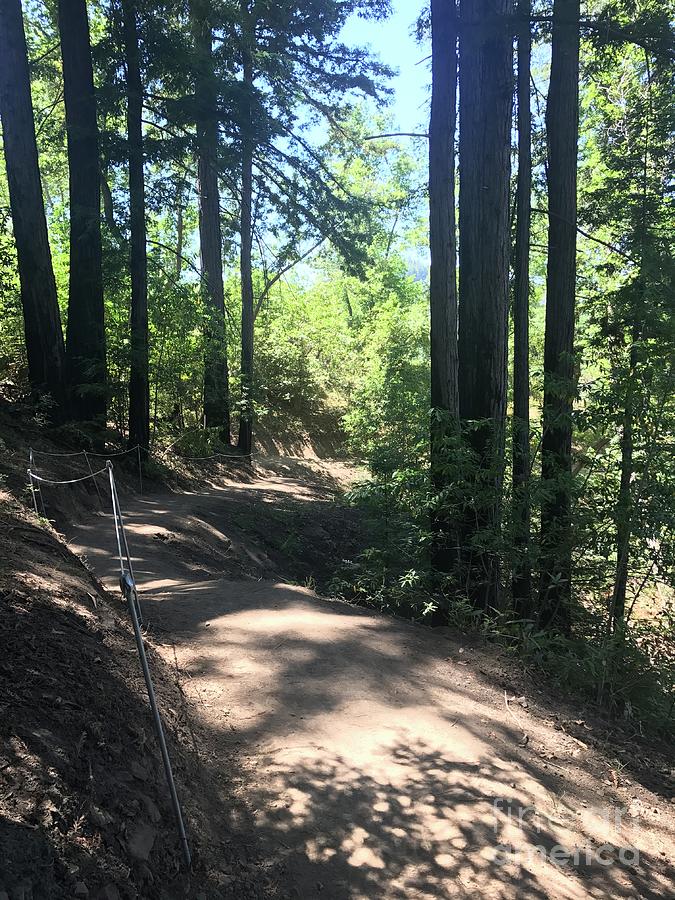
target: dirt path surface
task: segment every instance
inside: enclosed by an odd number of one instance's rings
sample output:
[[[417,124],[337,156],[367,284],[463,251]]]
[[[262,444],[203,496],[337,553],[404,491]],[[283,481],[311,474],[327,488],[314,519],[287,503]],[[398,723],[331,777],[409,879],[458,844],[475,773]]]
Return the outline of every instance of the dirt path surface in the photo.
[[[150,637],[179,671],[183,687],[204,726],[209,760],[224,782],[236,780],[241,800],[270,860],[281,861],[288,892],[298,898],[491,898],[674,897],[674,806],[622,774],[585,742],[569,735],[551,710],[537,710],[536,698],[514,697],[489,654],[453,637],[318,597],[312,590],[276,579],[285,547],[315,554],[318,567],[323,555],[336,552],[335,533],[351,528],[348,515],[331,504],[326,472],[303,472],[299,465],[277,463],[274,470],[244,481],[222,479],[195,493],[121,498]],[[69,541],[112,589],[117,578],[111,517],[103,512],[77,526]]]

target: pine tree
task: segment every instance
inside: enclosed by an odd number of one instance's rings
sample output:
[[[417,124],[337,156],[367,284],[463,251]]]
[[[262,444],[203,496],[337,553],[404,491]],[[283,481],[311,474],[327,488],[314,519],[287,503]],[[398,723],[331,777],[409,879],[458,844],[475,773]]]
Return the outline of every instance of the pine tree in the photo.
[[[240,257],[241,298],[241,404],[238,446],[243,453],[251,454],[253,444],[253,400],[254,378],[253,362],[254,346],[254,304],[252,259],[253,189],[253,169],[255,145],[253,130],[253,101],[254,79],[253,59],[256,25],[250,10],[248,0],[240,0],[241,32],[242,109],[240,128],[241,142],[240,152],[241,156]]]
[[[348,16],[354,11],[377,18],[388,13],[389,0],[312,0],[302,3],[292,0],[270,6],[254,0],[238,0],[238,14],[227,37],[238,48],[237,79],[233,87],[234,127],[237,154],[236,181],[238,187],[241,291],[242,306],[241,409],[238,447],[249,454],[253,445],[254,371],[254,321],[267,289],[265,284],[256,301],[253,273],[253,248],[261,228],[255,215],[275,217],[275,232],[287,234],[274,262],[277,271],[286,271],[295,259],[304,258],[303,245],[320,235],[331,241],[351,264],[363,263],[364,224],[367,204],[351,196],[325,162],[329,150],[311,146],[297,124],[298,112],[303,104],[330,123],[340,121],[348,92],[378,95],[373,77],[389,71],[371,60],[367,51],[346,47],[336,38]]]

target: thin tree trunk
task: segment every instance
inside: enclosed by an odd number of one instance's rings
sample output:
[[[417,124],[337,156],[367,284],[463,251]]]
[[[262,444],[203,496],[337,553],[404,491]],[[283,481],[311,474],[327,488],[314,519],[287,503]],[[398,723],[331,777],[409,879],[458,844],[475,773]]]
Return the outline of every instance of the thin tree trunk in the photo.
[[[644,308],[646,300],[646,251],[650,228],[648,212],[649,188],[649,167],[651,128],[651,71],[648,53],[646,59],[648,96],[642,165],[641,206],[639,223],[641,243],[640,275],[636,302],[632,304],[631,343],[621,442],[621,474],[617,508],[617,560],[610,614],[610,628],[617,633],[624,625],[630,558],[630,543],[633,529],[632,522],[634,502],[632,484],[634,469],[634,444],[635,388],[640,358],[641,324],[644,320]]]
[[[105,425],[106,413],[106,360],[100,216],[101,207],[99,141],[87,10],[85,0],[58,0],[58,15],[62,59],[68,154],[70,210],[70,256],[66,354],[68,382],[72,393],[72,409],[76,418],[84,421],[97,420]]]
[[[65,373],[65,351],[50,249],[39,168],[26,44],[20,0],[0,0],[0,112],[14,236],[17,253],[29,377],[34,395],[41,398],[50,395],[56,406],[52,417],[58,421],[66,415],[67,399]]]
[[[446,487],[448,450],[446,438],[456,432],[459,418],[457,319],[455,191],[455,153],[457,58],[456,53],[457,29],[455,0],[432,0],[432,92],[429,134],[429,183],[430,229],[431,406],[432,410],[431,435],[431,469],[435,488],[439,491]],[[451,571],[456,561],[456,536],[450,522],[437,516],[432,523],[435,536],[433,567],[445,572]]]
[[[108,228],[115,239],[120,246],[124,245],[126,241],[124,234],[115,219],[115,215],[112,192],[106,176],[105,169],[102,164],[101,171],[100,185],[104,220]]]
[[[633,389],[629,384],[623,418],[621,441],[621,474],[619,492],[617,502],[617,559],[614,585],[611,606],[610,625],[611,631],[617,631],[624,621],[630,556],[630,542],[632,530],[632,491],[631,487],[633,471],[634,439]],[[638,361],[636,343],[639,337],[634,327],[632,341],[629,379],[633,379]]]
[[[498,554],[484,546],[497,538],[500,525],[506,404],[506,369],[510,225],[509,221],[510,155],[513,79],[512,38],[506,21],[511,12],[511,0],[464,0],[461,11],[459,83],[460,87],[459,302],[459,397],[460,415],[467,442],[475,453],[476,468],[472,475],[472,503],[468,504],[462,522],[462,566],[465,573],[467,595],[478,608],[497,606],[500,599]]]
[[[579,47],[579,0],[554,0],[551,71],[546,117],[548,149],[548,202],[549,214],[545,336],[542,459],[543,500],[542,505],[540,623],[545,626],[554,626],[568,632],[571,625],[571,565],[572,407],[575,390],[574,367],[574,338],[576,263],[577,180]]]
[[[531,0],[519,0],[518,7],[519,17],[522,21],[517,40],[518,174],[517,183],[513,310],[514,342],[513,387],[513,502],[514,558],[512,588],[514,608],[519,615],[529,616],[531,603],[531,568],[529,560],[530,505],[529,477],[530,473],[530,429],[529,410],[530,396],[529,373],[529,304],[530,282],[529,264],[531,209],[531,133],[530,82],[531,38],[530,22]]]
[[[142,127],[143,92],[141,79],[136,12],[134,0],[122,0],[123,24],[127,81],[127,119],[129,170],[130,214],[131,331],[131,361],[129,391],[129,442],[131,446],[138,444],[145,449],[149,443],[149,367],[146,236],[144,182],[144,157]]]
[[[177,199],[177,214],[176,237],[176,277],[180,278],[182,272],[184,233],[184,219],[182,199],[182,193],[179,191]]]
[[[194,0],[191,10],[197,57],[196,94],[198,161],[199,221],[201,264],[207,304],[205,327],[205,342],[204,405],[206,426],[219,428],[224,442],[230,443],[229,377],[225,331],[221,225],[218,174],[218,128],[217,95],[212,47],[212,29],[209,19],[211,14],[208,6]]]
[[[254,339],[254,299],[252,273],[252,206],[253,184],[253,158],[254,144],[251,132],[251,95],[253,88],[253,69],[250,45],[252,38],[249,22],[250,17],[246,0],[241,0],[242,20],[244,32],[243,67],[243,83],[245,94],[245,106],[247,110],[242,119],[242,155],[240,245],[240,266],[242,311],[241,326],[241,407],[238,442],[239,449],[248,454],[252,453],[253,437],[253,369]]]

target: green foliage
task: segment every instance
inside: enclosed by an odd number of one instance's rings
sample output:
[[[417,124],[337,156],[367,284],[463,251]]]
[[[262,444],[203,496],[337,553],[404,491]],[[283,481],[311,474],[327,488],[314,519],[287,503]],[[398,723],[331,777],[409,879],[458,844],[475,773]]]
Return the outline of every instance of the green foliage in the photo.
[[[0,384],[3,392],[16,397],[18,388],[24,387],[27,380],[22,316],[15,255],[11,234],[8,227],[9,217],[8,211],[0,212],[0,321],[2,325],[2,340],[0,340]]]
[[[405,270],[402,259],[384,259],[371,269],[365,285],[354,284],[344,285],[354,312],[354,326],[359,367],[355,374],[349,409],[344,419],[350,447],[354,453],[372,461],[384,448],[398,467],[426,452],[429,380],[428,312],[422,284],[412,280]]]
[[[669,736],[675,735],[675,658],[666,645],[671,639],[673,622],[672,613],[667,617],[660,617],[657,623],[635,622],[623,633],[610,635],[602,633],[604,621],[590,622],[570,637],[528,627],[520,632],[514,646],[527,662],[544,673],[568,693],[600,704],[610,715],[623,719],[628,726]]]

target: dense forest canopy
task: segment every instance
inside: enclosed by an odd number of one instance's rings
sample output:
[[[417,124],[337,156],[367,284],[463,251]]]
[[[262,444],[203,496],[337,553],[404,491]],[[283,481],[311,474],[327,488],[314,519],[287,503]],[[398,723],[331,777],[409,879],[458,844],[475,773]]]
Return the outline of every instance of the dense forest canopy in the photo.
[[[0,108],[3,140],[0,173],[0,380],[5,401],[29,405],[74,447],[139,446],[148,466],[161,446],[195,455],[256,453],[256,431],[326,439],[368,464],[372,477],[352,494],[380,521],[370,549],[336,576],[335,592],[416,618],[484,627],[557,675],[627,715],[637,706],[657,723],[673,722],[675,545],[675,278],[673,184],[675,145],[673,7],[652,1],[437,0],[408,7],[430,86],[425,128],[401,134],[389,108],[393,72],[370,50],[345,40],[354,19],[382,21],[392,12],[389,0],[194,0],[150,4],[142,0],[0,0]]]

